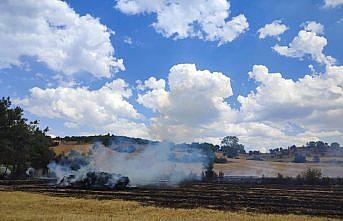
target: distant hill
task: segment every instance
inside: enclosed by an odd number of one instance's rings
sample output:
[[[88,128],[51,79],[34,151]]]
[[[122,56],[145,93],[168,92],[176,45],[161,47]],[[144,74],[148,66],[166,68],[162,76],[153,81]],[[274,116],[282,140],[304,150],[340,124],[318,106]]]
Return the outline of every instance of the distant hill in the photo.
[[[157,143],[157,141],[152,141],[144,139],[138,138],[134,138],[125,136],[121,136],[106,134],[108,135],[102,135],[82,136],[73,136],[59,137],[53,138],[53,142],[55,142],[55,145],[62,143],[66,143],[73,144],[71,143],[78,144],[86,144],[99,142],[105,145],[125,143],[140,144],[150,144]]]
[[[94,144],[99,143],[112,148],[123,148],[117,151],[131,151],[144,148],[144,146],[149,145],[156,144],[159,142],[138,138],[134,138],[123,136],[119,136],[107,134],[107,135],[82,136],[73,136],[59,137],[53,138],[53,146],[52,148],[57,155],[64,153],[67,154],[72,150],[77,151],[81,153],[87,153]]]
[[[188,150],[193,148],[205,150],[211,150],[212,153],[219,147],[212,144],[206,143],[176,144],[171,142],[163,141],[153,141],[145,139],[128,137],[124,136],[119,136],[107,134],[107,135],[81,136],[68,136],[63,138],[59,137],[53,138],[53,146],[51,147],[58,156],[63,153],[66,154],[73,150],[82,153],[88,153],[89,150],[93,145],[98,143],[108,147],[118,152],[139,153],[144,150],[147,146],[154,145],[158,145],[162,144],[164,145],[168,145],[173,148],[177,152],[181,150]]]

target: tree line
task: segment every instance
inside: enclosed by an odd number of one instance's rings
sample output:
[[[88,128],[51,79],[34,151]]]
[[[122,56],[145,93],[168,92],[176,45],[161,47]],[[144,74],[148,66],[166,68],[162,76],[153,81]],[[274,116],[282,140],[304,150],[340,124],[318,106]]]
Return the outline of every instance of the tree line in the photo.
[[[48,148],[52,145],[52,141],[51,137],[47,136],[48,128],[40,129],[38,121],[33,121],[29,122],[25,117],[24,119],[23,109],[19,107],[13,107],[10,98],[3,97],[0,101],[0,166],[2,165],[5,169],[11,171],[11,175],[16,177],[25,175],[27,168],[32,167],[36,169],[47,169],[46,167],[50,161],[54,158],[54,152]]]

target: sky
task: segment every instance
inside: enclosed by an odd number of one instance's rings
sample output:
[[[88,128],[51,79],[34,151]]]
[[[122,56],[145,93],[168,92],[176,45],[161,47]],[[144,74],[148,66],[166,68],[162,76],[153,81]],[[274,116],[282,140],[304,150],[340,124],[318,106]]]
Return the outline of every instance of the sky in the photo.
[[[343,144],[343,46],[343,0],[304,0],[300,1],[278,0],[127,0],[64,0],[5,0],[0,2],[0,96],[10,96],[14,104],[24,108],[26,117],[31,120],[38,119],[42,127],[50,127],[49,135],[57,136],[102,134],[107,133],[158,140],[168,140],[176,142],[209,142],[217,144],[225,135],[236,135],[248,149],[258,149],[262,151],[281,146],[300,145],[312,140],[322,140],[329,143],[336,141]]]

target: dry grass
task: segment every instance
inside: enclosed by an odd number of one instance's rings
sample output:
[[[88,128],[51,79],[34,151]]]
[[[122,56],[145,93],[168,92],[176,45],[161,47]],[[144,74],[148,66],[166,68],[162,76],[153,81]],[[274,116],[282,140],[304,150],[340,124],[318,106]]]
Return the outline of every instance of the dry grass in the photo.
[[[89,153],[88,152],[90,148],[91,148],[93,144],[61,144],[56,147],[53,147],[52,150],[56,153],[54,154],[59,155],[64,152],[66,154],[67,154],[72,150],[78,151],[79,152],[83,154]]]
[[[286,176],[296,176],[303,171],[309,168],[316,168],[321,169],[324,176],[339,177],[343,177],[342,164],[338,165],[327,163],[303,163],[281,162],[263,161],[259,161],[240,159],[229,159],[229,162],[225,164],[215,164],[214,169],[217,171],[222,171],[226,175],[240,176],[244,175],[249,176],[263,176],[261,175],[270,176],[277,176],[278,172]],[[330,158],[325,158],[326,161]]]
[[[296,221],[304,221],[335,220],[326,218],[292,215],[276,215],[256,214],[241,212],[234,213],[217,211],[206,209],[194,209],[190,210],[182,209],[173,209],[150,207],[143,206],[135,202],[131,202],[118,200],[107,200],[83,199],[54,197],[45,195],[20,192],[0,192],[0,220],[8,221],[27,220],[32,220],[36,221],[41,220],[56,220],[60,221],[73,220],[77,221],[98,220],[123,220],[127,221],[136,220],[142,221],[159,220],[163,221],[174,220],[203,220],[210,221],[214,220],[257,221],[285,221],[289,220]]]

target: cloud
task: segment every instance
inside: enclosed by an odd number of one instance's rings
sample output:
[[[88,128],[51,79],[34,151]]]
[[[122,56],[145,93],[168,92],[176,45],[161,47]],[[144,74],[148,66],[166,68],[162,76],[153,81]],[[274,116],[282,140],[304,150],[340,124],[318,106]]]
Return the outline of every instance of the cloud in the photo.
[[[329,8],[335,8],[333,7],[341,6],[343,4],[343,0],[324,0],[324,4],[325,3],[324,7]]]
[[[261,27],[258,31],[260,40],[261,39],[263,39],[269,36],[273,37],[277,37],[279,40],[279,36],[285,32],[285,31],[289,29],[286,25],[282,24],[283,23],[279,20],[276,20],[269,24],[266,24],[262,29]]]
[[[321,74],[306,75],[296,81],[283,78],[282,73],[269,73],[268,68],[262,65],[255,65],[249,74],[250,78],[255,80],[258,85],[255,92],[251,91],[247,96],[238,95],[238,101],[241,105],[240,109],[233,109],[225,100],[233,95],[229,77],[219,72],[212,72],[208,70],[198,70],[194,64],[177,64],[170,69],[167,82],[162,79],[150,78],[143,83],[139,81],[140,92],[137,99],[138,103],[154,111],[155,115],[151,118],[148,126],[150,135],[156,139],[170,139],[177,142],[208,141],[219,143],[220,139],[227,135],[234,135],[239,137],[243,143],[250,147],[266,150],[270,147],[286,146],[294,144],[303,144],[308,141],[322,139],[329,141],[335,141],[343,142],[342,138],[343,132],[341,126],[343,122],[340,117],[343,113],[343,80],[342,76],[343,66],[328,66],[326,72]]]
[[[249,75],[253,79],[260,85],[256,88],[256,92],[252,92],[245,97],[240,95],[237,100],[241,103],[240,114],[245,122],[258,122],[271,123],[277,127],[281,128],[285,125],[290,122],[299,126],[309,133],[315,134],[319,134],[325,131],[339,131],[340,134],[343,134],[342,128],[343,122],[338,116],[343,115],[343,79],[341,75],[343,74],[343,66],[336,66],[328,67],[326,73],[311,76],[307,75],[295,81],[283,78],[280,73],[270,73],[267,67],[260,65],[255,65]]]
[[[321,24],[314,21],[308,21],[303,24],[304,30],[309,32],[313,32],[319,35],[322,34],[324,34],[324,26]]]
[[[224,118],[232,119],[235,113],[224,100],[232,95],[232,90],[230,82],[230,78],[219,72],[211,72],[207,70],[197,70],[195,64],[179,64],[171,67],[168,79],[169,90],[166,90],[161,83],[158,87],[155,83],[152,87],[146,86],[151,82],[156,82],[151,78],[145,82],[145,88],[151,88],[138,95],[137,101],[144,106],[153,110],[158,114],[151,120],[150,132],[160,139],[168,139],[172,138],[178,141],[183,141],[194,138],[197,130],[204,129],[201,127],[209,123]]]
[[[137,83],[137,87],[139,90],[152,89],[165,89],[165,80],[162,79],[158,80],[154,77],[151,77],[143,83],[142,82],[138,80],[136,83]]]
[[[146,128],[144,124],[138,121],[143,118],[137,111],[127,100],[132,96],[132,92],[124,80],[119,79],[111,82],[107,83],[102,87],[97,90],[93,90],[83,87],[72,88],[66,87],[62,87],[43,89],[36,87],[32,88],[28,97],[21,99],[15,99],[14,103],[21,105],[28,111],[33,114],[42,117],[57,119],[61,119],[65,121],[65,126],[69,128],[81,128],[85,126],[91,128],[95,131],[102,133],[112,132],[116,134],[132,136],[148,137]]]
[[[26,98],[13,100],[15,104],[23,106],[29,112],[37,116],[63,120],[65,127],[91,133],[106,133],[110,132],[115,134],[179,142],[207,141],[218,143],[224,136],[231,135],[238,136],[247,147],[267,150],[272,147],[285,146],[295,144],[299,145],[311,140],[319,140],[343,142],[343,118],[343,66],[327,66],[325,73],[313,73],[295,80],[284,78],[281,73],[271,73],[264,65],[254,65],[248,76],[256,81],[257,89],[244,96],[239,94],[237,100],[240,104],[240,109],[233,109],[226,100],[233,95],[230,78],[222,73],[208,70],[200,70],[193,64],[178,64],[171,67],[167,80],[151,77],[144,81],[137,81],[137,103],[153,111],[152,117],[148,119],[144,118],[129,101],[132,96],[132,91],[124,80],[120,79],[107,83],[101,88],[92,90],[84,87],[62,87],[43,89],[34,87]]]
[[[289,119],[298,119],[303,121],[308,117],[312,117],[314,112],[326,112],[330,110],[338,110],[343,109],[343,90],[341,87],[343,83],[343,78],[340,76],[343,72],[343,66],[331,67],[328,68],[327,73],[315,75],[306,75],[296,81],[290,79],[286,79],[282,77],[281,73],[269,73],[268,68],[262,65],[254,65],[253,70],[249,73],[249,77],[255,80],[259,85],[256,89],[257,92],[252,92],[245,97],[239,95],[238,100],[242,105],[240,109],[241,113],[247,121],[286,121]]]
[[[0,19],[0,68],[8,68],[12,66],[19,66],[22,64],[21,59],[24,56],[34,57],[37,61],[45,63],[52,70],[66,74],[71,74],[84,71],[90,73],[96,77],[109,77],[116,71],[125,69],[122,59],[118,59],[114,57],[114,49],[111,44],[110,39],[111,31],[97,19],[88,14],[83,16],[78,14],[64,2],[59,0],[43,0],[39,1],[25,0],[5,0],[0,3],[0,10],[1,14]]]
[[[309,56],[314,60],[322,64],[331,65],[335,63],[335,59],[330,56],[326,56],[323,52],[324,48],[327,44],[327,40],[324,36],[319,36],[323,31],[323,27],[321,24],[313,22],[309,22],[304,26],[304,30],[299,31],[298,36],[294,37],[291,43],[287,46],[281,46],[277,44],[272,48],[281,55],[288,57],[300,58],[301,59],[307,56]]]
[[[129,15],[147,13],[155,13],[157,16],[157,21],[152,24],[157,32],[168,38],[173,37],[174,39],[197,38],[209,41],[218,41],[220,45],[232,41],[247,30],[249,29],[249,24],[245,16],[241,14],[228,20],[230,12],[230,3],[225,0],[193,0],[189,1],[171,0],[157,0],[153,1],[143,0],[117,0],[115,7],[122,12]]]
[[[133,44],[133,41],[131,37],[125,37],[124,39],[124,43],[131,45]]]

